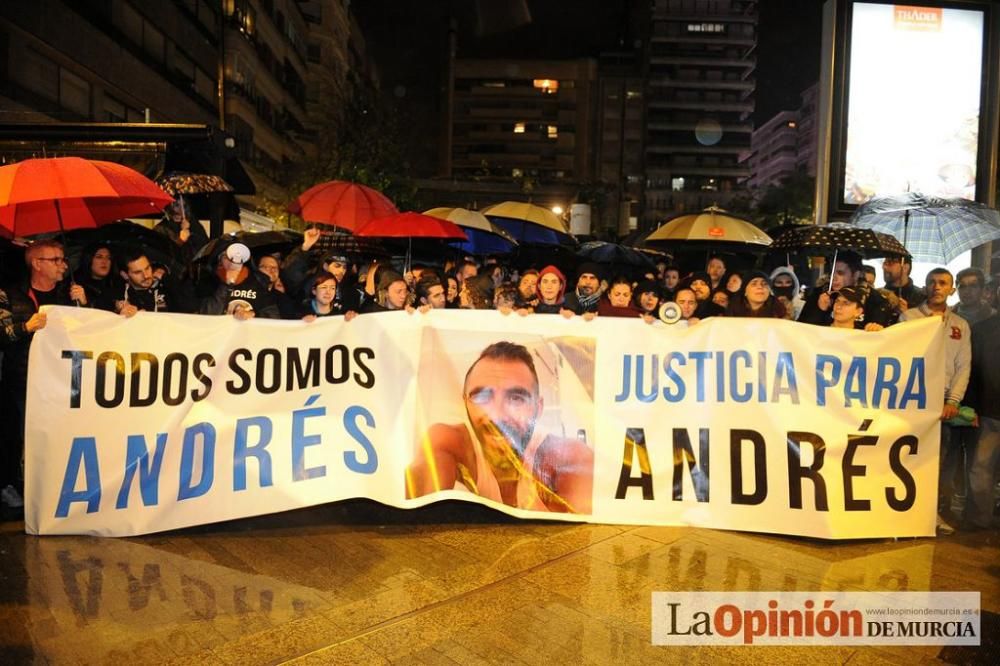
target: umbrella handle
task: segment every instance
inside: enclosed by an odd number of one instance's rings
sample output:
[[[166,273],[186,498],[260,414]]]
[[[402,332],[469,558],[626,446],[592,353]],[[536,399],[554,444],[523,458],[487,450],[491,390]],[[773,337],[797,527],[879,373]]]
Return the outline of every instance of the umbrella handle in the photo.
[[[837,259],[839,248],[835,248],[835,251],[830,271],[830,277],[827,292],[828,294],[833,292],[832,291],[833,273],[835,272],[836,268]]]
[[[53,200],[58,221],[60,238],[65,252],[66,247],[68,247],[63,222],[61,215],[61,207],[58,199]],[[72,273],[70,273],[70,281],[71,287],[76,286],[75,280],[73,278]],[[79,300],[73,299],[74,304],[78,307],[82,307]],[[67,264],[67,270],[69,270],[68,262]]]

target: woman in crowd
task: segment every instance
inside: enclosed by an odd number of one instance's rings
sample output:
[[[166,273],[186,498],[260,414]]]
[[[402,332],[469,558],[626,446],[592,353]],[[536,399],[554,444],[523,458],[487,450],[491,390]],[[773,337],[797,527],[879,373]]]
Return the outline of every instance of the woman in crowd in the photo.
[[[613,280],[605,296],[600,299],[597,312],[600,316],[621,317],[637,317],[642,313],[632,305],[632,288],[630,280],[621,275]]]
[[[727,316],[785,319],[787,315],[787,307],[773,295],[767,274],[759,271],[753,271],[746,275],[740,297],[732,300],[727,311]]]
[[[660,290],[654,280],[646,280],[638,284],[634,291],[634,304],[640,313],[650,315],[654,317],[658,316],[658,309],[661,302]]]
[[[491,274],[480,274],[465,279],[459,294],[460,307],[464,309],[493,309],[494,285]]]
[[[121,291],[121,281],[113,270],[113,256],[109,245],[103,242],[88,246],[82,253],[79,267],[73,277],[75,283],[83,287],[87,297],[87,303],[92,307],[110,311],[115,311],[114,295]]]
[[[400,274],[388,267],[380,266],[378,270],[378,280],[374,298],[366,302],[361,309],[362,314],[378,312],[405,310],[409,300],[409,291],[404,277]]]
[[[448,273],[446,276],[446,308],[450,309],[459,308],[459,289],[457,277],[452,273]]]

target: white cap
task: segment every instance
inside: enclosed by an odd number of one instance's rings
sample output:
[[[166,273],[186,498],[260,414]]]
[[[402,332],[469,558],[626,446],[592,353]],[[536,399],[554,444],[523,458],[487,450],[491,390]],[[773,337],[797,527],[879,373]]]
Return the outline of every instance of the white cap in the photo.
[[[230,245],[226,248],[225,255],[232,263],[239,264],[243,264],[249,261],[251,254],[249,249],[246,245],[237,242]]]

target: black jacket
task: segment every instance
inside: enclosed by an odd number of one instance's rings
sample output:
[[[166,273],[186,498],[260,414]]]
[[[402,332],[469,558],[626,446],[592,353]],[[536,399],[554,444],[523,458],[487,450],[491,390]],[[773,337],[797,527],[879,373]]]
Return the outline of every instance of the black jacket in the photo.
[[[246,277],[240,282],[228,285],[213,274],[208,281],[210,291],[202,297],[198,312],[202,314],[210,314],[215,315],[230,314],[230,309],[238,301],[250,306],[258,317],[278,319],[280,314],[275,296],[269,288],[269,280],[248,266]]]
[[[195,303],[189,284],[176,281],[167,274],[162,280],[155,281],[149,289],[141,289],[137,288],[127,281],[119,285],[116,291],[111,296],[112,302],[123,301],[133,305],[137,308],[149,312],[172,312],[189,313],[195,311]]]
[[[971,372],[970,379],[965,399],[965,403],[975,408],[978,414],[994,419],[1000,419],[1000,364],[997,360],[1000,355],[1000,314],[995,314],[972,327],[971,343],[972,347]]]
[[[7,386],[14,387],[14,391],[23,393],[26,383],[29,351],[33,333],[28,333],[25,327],[27,322],[39,310],[38,306],[47,304],[70,305],[74,303],[69,297],[70,280],[65,280],[56,286],[54,290],[43,295],[32,291],[28,282],[10,286],[0,292],[0,349],[3,353],[3,365],[0,381]]]
[[[875,289],[871,289],[864,306],[863,319],[856,323],[856,328],[864,328],[865,324],[874,322],[886,327],[897,323],[898,317],[886,299]],[[832,301],[830,308],[825,311],[821,310],[818,305],[819,295],[826,291],[826,287],[815,287],[807,294],[803,308],[798,318],[799,322],[828,326],[832,323]]]

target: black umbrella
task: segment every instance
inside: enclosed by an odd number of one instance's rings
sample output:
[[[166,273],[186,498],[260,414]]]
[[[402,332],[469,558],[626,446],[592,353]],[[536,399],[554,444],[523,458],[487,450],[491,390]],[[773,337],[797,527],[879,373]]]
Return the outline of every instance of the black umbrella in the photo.
[[[165,235],[133,222],[121,221],[93,229],[82,229],[66,232],[67,253],[74,257],[84,248],[97,244],[106,244],[115,258],[133,249],[142,249],[151,263],[160,263],[166,266],[171,273],[178,273],[185,268],[184,261],[180,254],[179,249],[170,238]]]
[[[842,223],[831,223],[826,225],[811,225],[797,226],[781,234],[770,246],[771,252],[792,253],[820,253],[830,251],[851,250],[865,258],[874,258],[890,256],[909,256],[908,251],[894,236]]]
[[[221,236],[210,241],[202,247],[194,257],[192,261],[214,261],[225,247],[235,242],[243,243],[258,257],[262,255],[288,251],[297,244],[301,243],[302,235],[292,230],[273,230],[260,232],[239,231]]]

